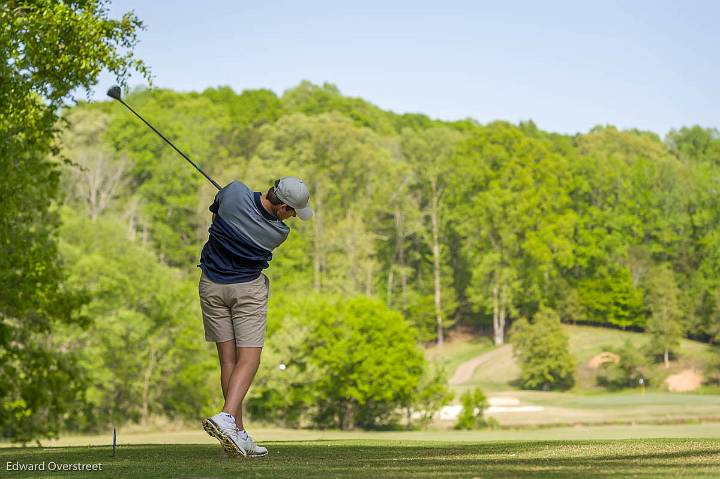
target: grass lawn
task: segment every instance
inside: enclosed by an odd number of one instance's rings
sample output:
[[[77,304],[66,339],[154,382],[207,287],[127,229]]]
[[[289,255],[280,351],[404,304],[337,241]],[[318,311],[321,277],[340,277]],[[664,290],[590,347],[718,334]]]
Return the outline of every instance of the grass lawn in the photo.
[[[561,427],[519,428],[492,430],[485,429],[468,431],[458,431],[450,429],[430,429],[418,431],[399,430],[395,431],[371,431],[355,430],[351,431],[331,430],[271,428],[251,427],[252,435],[262,444],[285,441],[297,442],[336,441],[425,441],[454,442],[523,441],[578,440],[616,440],[640,438],[648,439],[669,438],[720,438],[720,421],[688,424],[583,425],[565,426]],[[199,427],[146,431],[121,428],[118,432],[118,446],[142,444],[217,444],[216,440],[208,435]],[[93,435],[65,435],[58,439],[43,442],[43,446],[57,447],[88,446],[106,446],[112,443],[112,431],[108,430],[105,434]],[[0,450],[18,446],[6,442],[0,444]]]
[[[498,394],[517,398],[523,404],[541,405],[545,410],[539,412],[491,413],[502,425],[516,427],[521,426],[559,424],[573,424],[634,423],[659,424],[677,422],[720,421],[720,395],[658,392],[649,392],[645,394],[635,391],[629,391],[617,393],[585,394],[530,391],[509,391]]]
[[[457,340],[451,340],[440,346],[434,345],[425,350],[428,360],[442,367],[449,378],[451,377],[459,365],[493,349],[494,346],[490,338],[477,336],[477,337],[464,338]]]
[[[286,442],[266,443],[271,453],[264,458],[246,459],[229,459],[224,456],[218,445],[208,444],[156,445],[133,445],[120,447],[117,458],[112,458],[110,447],[5,448],[0,449],[2,477],[15,478],[29,477],[118,478],[167,478],[171,477],[204,478],[271,477],[275,478],[380,477],[462,477],[562,478],[625,477],[718,477],[720,460],[720,439],[645,439],[637,440],[469,442],[444,442],[360,440]],[[102,464],[102,472],[18,472],[6,470],[9,462],[24,464],[54,463],[67,464]]]

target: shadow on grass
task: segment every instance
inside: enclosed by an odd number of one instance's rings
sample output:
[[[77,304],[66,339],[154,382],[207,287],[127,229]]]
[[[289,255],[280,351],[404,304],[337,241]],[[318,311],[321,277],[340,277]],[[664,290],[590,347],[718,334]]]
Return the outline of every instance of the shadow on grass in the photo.
[[[7,462],[26,464],[50,463],[103,463],[103,472],[72,472],[72,477],[154,478],[167,477],[238,477],[247,473],[252,477],[304,478],[311,477],[494,477],[533,478],[552,477],[569,478],[689,476],[696,477],[716,477],[720,460],[720,440],[694,440],[670,440],[594,441],[551,441],[463,444],[451,443],[425,443],[394,441],[320,441],[289,443],[267,443],[271,453],[264,458],[244,459],[227,459],[217,445],[134,445],[120,447],[117,458],[111,458],[111,449],[106,447],[40,448],[0,449],[0,465],[3,477],[58,477],[63,473],[6,471]]]

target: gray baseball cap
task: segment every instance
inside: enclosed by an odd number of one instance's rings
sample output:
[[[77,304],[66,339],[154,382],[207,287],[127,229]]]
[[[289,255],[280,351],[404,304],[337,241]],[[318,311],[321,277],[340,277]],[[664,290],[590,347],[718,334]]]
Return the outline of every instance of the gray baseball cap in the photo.
[[[309,220],[313,215],[313,210],[308,204],[310,196],[309,190],[302,180],[292,176],[288,176],[280,179],[276,182],[275,193],[281,201],[294,209],[301,220]]]

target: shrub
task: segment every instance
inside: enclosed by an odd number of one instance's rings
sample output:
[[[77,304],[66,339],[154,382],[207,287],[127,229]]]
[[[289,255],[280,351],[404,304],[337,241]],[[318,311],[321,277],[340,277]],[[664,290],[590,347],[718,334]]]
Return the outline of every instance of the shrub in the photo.
[[[420,412],[421,416],[419,422],[420,427],[426,426],[432,419],[436,412],[446,404],[452,401],[454,397],[454,393],[448,389],[445,371],[439,367],[430,365],[426,370],[424,375],[414,394],[412,407]],[[408,424],[410,427],[410,422],[408,419]]]
[[[707,377],[707,383],[711,385],[720,386],[720,346],[716,345],[713,350],[713,355],[708,365],[708,368],[706,373]]]
[[[488,405],[487,399],[484,393],[479,388],[466,391],[461,397],[462,410],[454,427],[459,430],[469,430],[487,427],[493,427],[497,424],[493,418],[486,419],[482,416]]]
[[[512,325],[509,337],[512,344],[514,355],[518,360],[521,371],[521,386],[526,389],[549,390],[565,390],[574,386],[575,360],[569,351],[568,338],[563,330],[558,316],[553,310],[543,309],[536,314],[531,324],[524,318],[519,319]]]
[[[610,390],[619,390],[625,388],[630,388],[639,387],[641,384],[640,380],[643,379],[643,384],[647,386],[647,380],[642,371],[645,364],[644,357],[630,341],[626,341],[622,347],[607,348],[620,357],[618,363],[606,363],[602,365],[602,371],[597,378],[598,385],[602,386]]]

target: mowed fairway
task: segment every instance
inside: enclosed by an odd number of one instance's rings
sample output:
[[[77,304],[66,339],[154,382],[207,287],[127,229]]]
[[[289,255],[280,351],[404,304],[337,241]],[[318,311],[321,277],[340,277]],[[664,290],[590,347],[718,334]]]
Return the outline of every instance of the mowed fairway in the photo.
[[[720,439],[648,439],[642,440],[570,441],[524,441],[475,443],[364,440],[342,441],[276,442],[267,444],[271,453],[264,458],[248,459],[227,459],[216,445],[201,444],[155,445],[124,445],[116,458],[111,458],[110,447],[12,448],[0,449],[4,477],[58,477],[167,478],[171,477],[204,478],[271,477],[275,478],[382,477],[459,477],[566,478],[619,477],[718,477],[720,473]],[[103,472],[19,472],[5,471],[8,461],[24,463],[103,463]]]

